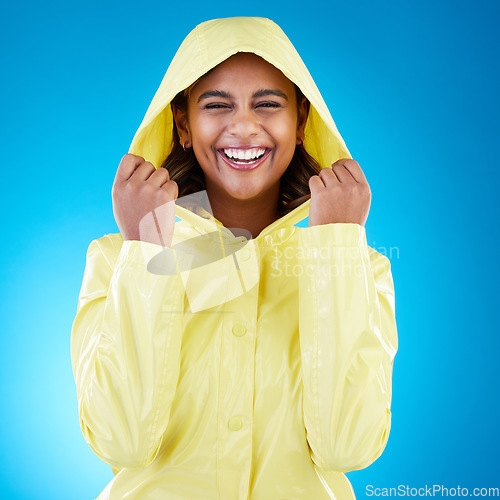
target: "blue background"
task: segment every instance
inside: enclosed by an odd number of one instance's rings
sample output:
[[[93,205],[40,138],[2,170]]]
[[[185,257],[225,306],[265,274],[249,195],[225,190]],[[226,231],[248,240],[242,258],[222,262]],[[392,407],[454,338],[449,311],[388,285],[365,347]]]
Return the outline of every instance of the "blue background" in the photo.
[[[106,2],[87,0],[83,2],[11,2],[2,4],[1,56],[2,242],[0,247],[2,262],[0,309],[2,328],[0,375],[1,454],[0,479],[2,499],[94,499],[113,477],[110,467],[99,460],[85,443],[79,428],[75,387],[70,362],[70,333],[90,240],[118,230],[112,214],[111,189],[114,175],[179,44],[195,25],[210,18],[250,15],[272,18],[283,28],[308,66],[354,158],[360,163],[374,194],[366,227],[368,244],[391,258],[396,294],[396,311],[400,344],[394,367],[392,431],[385,453],[369,468],[349,474],[358,498],[365,498],[366,486],[383,487],[441,485],[450,488],[499,486],[499,421],[498,234],[499,36],[499,2],[381,0],[296,4],[255,0],[245,8],[231,2]]]

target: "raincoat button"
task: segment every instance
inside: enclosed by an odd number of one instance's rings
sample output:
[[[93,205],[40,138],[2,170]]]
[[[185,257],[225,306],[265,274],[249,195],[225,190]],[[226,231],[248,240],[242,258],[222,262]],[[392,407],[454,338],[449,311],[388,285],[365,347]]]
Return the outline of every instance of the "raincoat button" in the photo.
[[[231,417],[228,422],[228,426],[230,430],[234,431],[238,431],[239,430],[242,428],[242,419],[239,417]]]
[[[243,260],[248,260],[250,258],[251,254],[250,250],[246,249],[242,249],[240,254],[240,258]]]
[[[232,330],[233,334],[238,337],[244,336],[246,332],[246,328],[244,324],[240,323],[236,323],[233,327]]]

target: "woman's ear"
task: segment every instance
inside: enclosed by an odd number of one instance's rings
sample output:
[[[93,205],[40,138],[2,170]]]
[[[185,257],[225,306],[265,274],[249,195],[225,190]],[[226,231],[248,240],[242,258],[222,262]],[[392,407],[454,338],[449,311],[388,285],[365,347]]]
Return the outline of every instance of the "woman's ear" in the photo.
[[[172,109],[174,120],[180,140],[181,145],[185,149],[191,147],[191,135],[189,129],[188,121],[187,116],[187,111],[180,108],[174,104],[172,104]]]
[[[305,134],[304,132],[307,119],[309,111],[309,102],[306,97],[302,96],[300,105],[298,109],[297,135],[296,145],[302,145],[305,138]]]

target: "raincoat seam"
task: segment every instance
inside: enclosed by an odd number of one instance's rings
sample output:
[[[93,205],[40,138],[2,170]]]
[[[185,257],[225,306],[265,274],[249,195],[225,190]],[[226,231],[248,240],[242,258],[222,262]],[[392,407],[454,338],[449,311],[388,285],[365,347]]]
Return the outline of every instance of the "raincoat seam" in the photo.
[[[219,382],[217,394],[218,401],[217,402],[217,406],[218,410],[217,415],[217,436],[216,445],[217,449],[216,468],[216,477],[217,491],[220,499],[220,454],[219,456],[220,449],[218,445],[219,441],[219,427],[220,417],[224,411],[224,407],[220,412],[221,392],[221,366],[223,357],[222,352],[224,341],[224,335],[226,331],[226,320],[227,314],[223,314],[221,323],[222,323],[220,338],[219,363],[219,372],[218,376]],[[224,305],[223,309],[225,310],[227,306],[228,301],[229,289],[229,279],[226,279],[226,295],[224,301]]]
[[[199,54],[198,62],[207,60],[206,59],[206,51],[202,29],[199,25],[195,29],[196,39],[198,44]]]
[[[272,51],[274,50],[275,40],[275,36],[272,29],[271,22],[270,20],[267,21],[268,27],[268,41],[270,48],[271,52]]]
[[[150,445],[147,449],[151,451],[148,456],[154,451],[155,441],[155,435],[157,431],[159,415],[161,409],[159,403],[162,394],[166,391],[167,379],[167,372],[168,366],[167,359],[169,343],[167,340],[164,350],[162,364],[163,364],[161,380],[161,384],[156,394],[154,406],[155,410],[155,414],[152,425],[150,436]],[[170,339],[172,335],[177,334],[172,327],[174,322],[173,323],[172,313],[169,313],[169,322],[164,334]],[[180,294],[178,291],[175,295],[172,306],[174,311],[179,310]],[[161,442],[164,436],[160,436],[160,443],[157,447],[161,446]],[[159,312],[163,314],[163,311]],[[168,421],[167,426],[168,428]]]
[[[316,435],[322,447],[321,429],[320,406],[319,397],[319,368],[318,364],[319,354],[318,323],[319,323],[318,314],[318,290],[317,286],[318,274],[318,269],[316,265],[314,280],[312,283],[313,291],[313,333],[315,350],[314,348],[313,379],[313,397],[315,412]]]
[[[219,448],[219,436],[220,414],[220,394],[221,372],[222,348],[222,340],[224,329],[222,328],[219,337],[219,349],[218,370],[217,400],[216,429],[216,488],[219,500],[220,500],[220,489],[219,485],[220,481],[219,466],[220,461],[219,456],[220,449]],[[225,316],[223,314],[223,322]],[[224,304],[224,309],[226,307]]]

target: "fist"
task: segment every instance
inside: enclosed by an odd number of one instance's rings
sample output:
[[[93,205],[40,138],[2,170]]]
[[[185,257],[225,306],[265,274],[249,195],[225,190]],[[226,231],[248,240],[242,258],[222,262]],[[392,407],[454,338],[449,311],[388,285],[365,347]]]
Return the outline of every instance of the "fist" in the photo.
[[[317,225],[332,223],[356,223],[364,227],[368,216],[371,202],[371,192],[367,181],[358,163],[351,159],[340,159],[332,165],[332,168],[323,168],[318,175],[313,175],[309,180],[309,186],[311,193],[309,221],[309,227]]]
[[[164,168],[155,169],[152,163],[148,162],[142,157],[131,154],[125,154],[122,159],[117,170],[112,189],[113,212],[116,221],[124,240],[140,240],[164,246],[171,246],[175,220],[175,201],[178,195],[178,187],[175,181],[170,180],[168,170]]]

